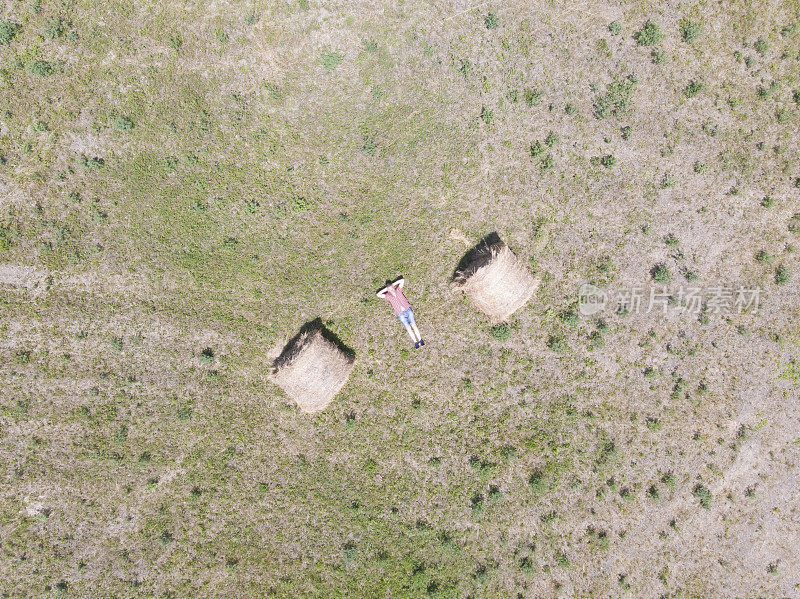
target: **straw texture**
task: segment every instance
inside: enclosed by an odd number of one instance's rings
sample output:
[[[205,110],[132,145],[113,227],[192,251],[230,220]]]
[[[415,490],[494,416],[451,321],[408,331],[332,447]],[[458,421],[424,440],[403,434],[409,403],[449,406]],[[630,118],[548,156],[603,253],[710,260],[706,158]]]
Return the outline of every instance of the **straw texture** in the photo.
[[[280,387],[297,403],[301,410],[310,413],[319,411],[325,408],[346,383],[354,367],[354,359],[334,343],[325,337],[321,329],[303,332],[288,344],[281,355],[274,361],[271,378]]]
[[[457,287],[463,291],[477,308],[489,317],[493,323],[503,322],[528,302],[538,288],[539,279],[533,276],[524,263],[501,240],[491,244],[483,244],[475,248],[470,254],[470,261],[455,274],[454,281]]]

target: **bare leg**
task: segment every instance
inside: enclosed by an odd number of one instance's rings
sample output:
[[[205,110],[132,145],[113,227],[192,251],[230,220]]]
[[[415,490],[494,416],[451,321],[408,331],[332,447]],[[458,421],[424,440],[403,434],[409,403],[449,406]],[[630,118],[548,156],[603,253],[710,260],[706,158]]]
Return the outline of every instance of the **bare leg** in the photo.
[[[404,327],[408,333],[412,340],[415,344],[418,340],[415,336],[415,334],[411,327],[412,326],[406,325],[404,323]]]
[[[417,326],[415,323],[414,323],[410,325],[413,330],[414,335],[412,335],[412,339],[413,338],[415,342],[420,341],[422,338]]]

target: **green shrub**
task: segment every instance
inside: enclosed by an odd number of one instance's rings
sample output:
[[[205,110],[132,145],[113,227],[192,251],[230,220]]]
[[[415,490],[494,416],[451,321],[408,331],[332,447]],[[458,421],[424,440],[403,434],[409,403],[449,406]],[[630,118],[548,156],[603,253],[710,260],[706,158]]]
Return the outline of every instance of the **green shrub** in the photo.
[[[761,99],[768,99],[772,97],[775,93],[781,89],[781,83],[778,81],[773,81],[767,86],[760,86],[757,91],[757,96]]]
[[[104,159],[100,157],[94,157],[90,158],[85,156],[81,158],[80,163],[82,167],[88,170],[97,170],[101,169],[105,166]]]
[[[473,64],[470,60],[466,59],[467,60],[461,60],[460,63],[459,70],[465,79],[467,79],[471,73],[473,68]]]
[[[771,208],[776,204],[776,200],[773,197],[769,196],[765,196],[762,201],[761,204],[764,208]]]
[[[706,164],[702,162],[695,162],[693,168],[695,173],[702,174],[706,173],[708,170],[708,168]]]
[[[613,155],[609,154],[601,157],[600,162],[601,165],[607,168],[613,168],[616,164],[616,159]]]
[[[660,284],[666,285],[672,282],[672,276],[668,268],[665,265],[661,264],[656,266],[651,270],[651,274],[654,280]]]
[[[486,16],[484,21],[487,29],[491,30],[495,29],[499,27],[499,20],[498,16],[494,13],[489,12]]]
[[[535,496],[540,496],[544,494],[548,491],[549,487],[545,477],[544,473],[539,470],[535,470],[530,476],[528,481]]]
[[[775,280],[776,284],[782,286],[787,284],[791,279],[791,274],[787,267],[782,265],[776,269],[775,276]]]
[[[546,152],[546,148],[542,142],[537,140],[530,147],[530,154],[532,158],[538,158],[542,156]]]
[[[31,360],[31,351],[17,351],[14,358],[14,363],[19,366],[24,366],[29,364]]]
[[[755,43],[753,47],[757,52],[763,56],[767,53],[770,48],[770,44],[763,38],[759,38]]]
[[[632,137],[634,130],[632,126],[627,125],[621,128],[621,135],[622,139],[627,141],[628,140]]]
[[[537,106],[540,104],[543,93],[537,89],[525,89],[524,96],[525,101],[528,106]]]
[[[130,118],[121,116],[116,116],[112,122],[112,126],[116,129],[120,131],[131,131],[134,127],[134,123]]]
[[[226,43],[229,41],[229,37],[227,33],[221,28],[217,28],[215,32],[215,36],[220,43]]]
[[[559,319],[565,324],[573,328],[577,327],[580,323],[580,318],[577,313],[572,310],[568,310],[563,312],[559,315]]]
[[[495,339],[502,342],[507,340],[511,334],[511,330],[509,326],[505,324],[500,324],[492,327],[491,332],[491,336]]]
[[[484,106],[481,111],[480,117],[484,121],[486,125],[490,126],[494,121],[494,112]]]
[[[776,119],[779,124],[784,124],[788,123],[791,119],[791,115],[789,111],[782,109],[778,109],[776,112]]]
[[[47,39],[53,40],[62,36],[68,24],[59,18],[52,18],[48,23],[48,24],[43,31],[43,36]]]
[[[668,56],[665,52],[654,50],[651,54],[651,59],[653,63],[659,65],[666,64],[668,61]]]
[[[541,162],[541,166],[542,170],[551,170],[554,166],[554,160],[550,154],[549,154],[543,158]]]
[[[516,89],[512,89],[507,92],[506,96],[510,103],[515,104],[519,103],[520,96],[519,91]]]
[[[672,234],[668,234],[664,239],[664,242],[667,246],[672,247],[677,247],[680,243],[676,236]]]
[[[181,47],[183,43],[182,39],[179,35],[175,34],[176,35],[171,35],[168,39],[168,44],[171,48],[177,52]]]
[[[552,131],[550,131],[544,141],[545,145],[552,148],[558,143],[559,143],[560,139],[559,135],[558,135]]]
[[[688,43],[692,43],[698,39],[703,33],[703,26],[700,22],[687,19],[681,21],[680,26],[679,26],[682,39]]]
[[[796,23],[792,23],[792,24],[784,26],[781,30],[781,34],[784,38],[788,38],[792,37],[797,34],[798,31],[800,31],[800,24]]]
[[[21,29],[18,24],[4,20],[0,20],[0,45],[8,45],[16,36]]]
[[[685,380],[679,377],[676,382],[673,388],[670,398],[673,401],[679,401],[686,398],[688,390],[688,385]]]
[[[634,79],[629,78],[624,80],[618,81],[607,85],[605,94],[596,97],[594,104],[595,116],[599,119],[603,119],[609,116],[621,117],[629,113],[632,107],[632,93],[636,83]]]
[[[621,32],[621,28],[620,24],[616,21],[612,22],[608,25],[608,27],[609,31],[614,35],[619,35]]]
[[[566,350],[566,346],[563,340],[559,337],[555,336],[551,336],[547,342],[547,347],[552,351],[557,354],[564,354]]]
[[[600,331],[594,331],[590,336],[590,341],[589,345],[591,349],[602,349],[605,345],[605,339]]]
[[[692,98],[700,94],[704,90],[704,86],[701,82],[695,81],[691,81],[687,86],[684,91],[687,98]]]
[[[33,75],[44,78],[52,74],[54,70],[52,66],[48,61],[39,60],[31,63],[28,67],[28,71]]]
[[[565,106],[565,112],[567,115],[574,116],[578,112],[576,107],[571,103],[567,103]]]
[[[370,156],[375,156],[378,147],[376,143],[373,139],[369,138],[365,138],[362,147],[362,152]]]
[[[757,261],[762,264],[769,265],[773,264],[775,258],[766,251],[761,249],[755,256]]]
[[[698,484],[694,490],[694,496],[698,499],[701,506],[706,509],[710,509],[710,504],[713,498],[712,494],[703,484]]]
[[[484,506],[484,499],[482,493],[477,492],[472,496],[470,504],[474,516],[478,516],[483,512]]]
[[[199,359],[201,363],[207,364],[211,364],[214,362],[215,354],[212,348],[206,348],[201,351]]]
[[[110,343],[113,349],[117,351],[122,351],[123,347],[123,342],[122,338],[117,337],[113,337]]]
[[[308,200],[304,197],[300,196],[296,196],[291,199],[291,206],[294,213],[300,213],[307,212],[309,208],[310,204]]]
[[[331,52],[333,53],[322,54],[322,63],[324,68],[326,72],[330,72],[334,70],[343,62],[344,56],[341,52]]]
[[[641,30],[634,35],[636,42],[639,46],[654,46],[660,44],[666,37],[658,24],[652,21],[647,21]]]

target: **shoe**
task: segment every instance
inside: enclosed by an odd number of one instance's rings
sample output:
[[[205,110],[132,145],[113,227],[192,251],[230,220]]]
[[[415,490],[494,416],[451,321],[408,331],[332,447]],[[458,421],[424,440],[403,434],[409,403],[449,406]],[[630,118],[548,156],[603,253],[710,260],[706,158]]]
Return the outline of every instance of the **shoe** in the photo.
[[[424,340],[420,340],[419,343],[419,347],[421,347],[425,346],[425,344]]]
[[[414,347],[415,349],[419,349],[420,347],[420,342],[415,342]]]

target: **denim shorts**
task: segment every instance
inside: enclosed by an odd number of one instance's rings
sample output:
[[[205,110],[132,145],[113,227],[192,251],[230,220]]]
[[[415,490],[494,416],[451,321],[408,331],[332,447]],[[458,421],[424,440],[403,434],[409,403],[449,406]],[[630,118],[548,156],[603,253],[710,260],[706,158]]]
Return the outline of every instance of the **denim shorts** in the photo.
[[[404,311],[397,316],[404,326],[416,325],[415,318],[412,308],[409,308]]]

